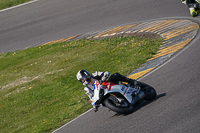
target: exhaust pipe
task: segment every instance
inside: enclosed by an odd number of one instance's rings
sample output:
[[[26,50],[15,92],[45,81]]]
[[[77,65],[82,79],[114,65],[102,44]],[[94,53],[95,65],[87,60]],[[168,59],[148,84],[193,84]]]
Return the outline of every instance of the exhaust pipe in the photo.
[[[145,96],[144,92],[142,91],[140,91],[138,95],[134,96],[132,101],[131,104],[133,105],[139,101],[140,100],[144,98]]]
[[[139,100],[143,99],[145,96],[144,92],[142,91],[140,91],[139,95],[138,93]]]

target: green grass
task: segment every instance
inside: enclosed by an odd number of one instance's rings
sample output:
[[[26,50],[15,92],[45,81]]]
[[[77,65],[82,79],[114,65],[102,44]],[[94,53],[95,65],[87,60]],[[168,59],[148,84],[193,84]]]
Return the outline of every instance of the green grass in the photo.
[[[14,6],[27,2],[32,1],[30,0],[0,0],[0,10]]]
[[[83,40],[72,41],[50,45],[31,48],[19,51],[0,54],[0,132],[4,133],[9,132],[9,133],[46,132],[50,132],[71,120],[92,107],[89,102],[89,98],[84,93],[82,84],[76,80],[76,73],[81,69],[85,69],[91,72],[98,70],[99,71],[108,71],[112,74],[118,72],[124,75],[128,74],[133,70],[137,68],[154,54],[155,54],[162,43],[162,39],[154,40],[131,37],[114,37],[116,38],[97,40],[89,40],[81,39]]]

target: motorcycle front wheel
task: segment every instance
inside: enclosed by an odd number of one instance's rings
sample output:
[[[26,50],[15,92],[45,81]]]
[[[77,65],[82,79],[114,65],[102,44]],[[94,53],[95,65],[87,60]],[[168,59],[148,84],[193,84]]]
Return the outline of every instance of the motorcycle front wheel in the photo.
[[[157,95],[157,94],[156,90],[151,86],[142,82],[138,82],[138,83],[141,88],[141,89],[145,94],[145,98],[143,98],[147,101],[150,101],[155,99]]]
[[[134,108],[133,107],[132,105],[125,100],[122,102],[124,102],[123,105],[118,104],[117,106],[116,101],[111,100],[114,98],[110,98],[113,96],[108,96],[110,97],[107,97],[104,101],[105,106],[109,109],[120,114],[128,114],[132,113]]]

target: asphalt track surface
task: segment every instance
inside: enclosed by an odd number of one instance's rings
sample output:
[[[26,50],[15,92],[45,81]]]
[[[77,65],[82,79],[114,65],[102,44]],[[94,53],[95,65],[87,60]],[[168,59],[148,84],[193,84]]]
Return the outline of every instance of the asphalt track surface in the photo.
[[[86,33],[114,27],[126,24],[130,24],[138,22],[143,22],[147,20],[165,19],[174,18],[180,18],[189,19],[200,24],[200,17],[192,18],[189,14],[187,7],[178,0],[167,0],[163,1],[157,0],[122,0],[83,0],[85,1],[77,0],[70,1],[62,0],[41,0],[27,5],[2,12],[0,12],[0,53],[10,51],[12,51],[42,44],[51,41]],[[200,91],[199,93],[200,85],[200,51],[200,39],[199,41],[200,34],[197,34],[196,38],[188,45],[165,63],[141,79],[140,80],[149,84],[156,88],[159,97],[154,101],[149,103],[145,103],[136,108],[134,113],[125,116],[123,115],[119,115],[105,108],[100,108],[98,112],[96,113],[92,110],[75,120],[69,123],[62,128],[56,131],[59,133],[63,132],[72,133],[90,133],[115,132],[126,133],[130,132],[145,133],[158,133],[162,132],[167,133],[189,133],[200,133]]]

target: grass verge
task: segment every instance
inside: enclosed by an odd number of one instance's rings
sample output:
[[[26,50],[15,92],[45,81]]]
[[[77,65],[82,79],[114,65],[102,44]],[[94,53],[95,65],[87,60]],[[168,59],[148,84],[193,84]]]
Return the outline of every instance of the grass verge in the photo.
[[[14,6],[27,2],[32,1],[30,0],[0,0],[0,10]]]
[[[7,132],[11,133],[16,132],[48,132],[52,131],[76,117],[92,107],[89,102],[88,97],[84,94],[83,87],[76,79],[76,73],[81,69],[85,69],[91,72],[98,70],[99,71],[108,71],[112,74],[118,72],[124,75],[128,74],[133,70],[137,68],[158,51],[159,47],[162,42],[162,39],[155,40],[151,39],[146,39],[131,37],[116,37],[114,38],[107,38],[99,40],[85,40],[85,39],[61,43],[57,43],[52,45],[40,46],[19,51],[6,53],[0,55],[0,125],[0,132]]]

